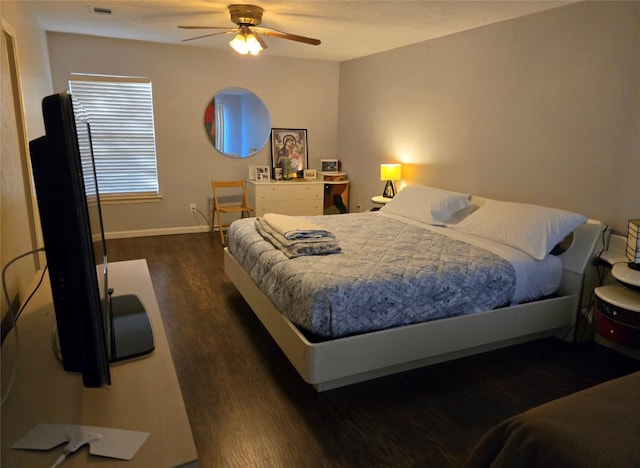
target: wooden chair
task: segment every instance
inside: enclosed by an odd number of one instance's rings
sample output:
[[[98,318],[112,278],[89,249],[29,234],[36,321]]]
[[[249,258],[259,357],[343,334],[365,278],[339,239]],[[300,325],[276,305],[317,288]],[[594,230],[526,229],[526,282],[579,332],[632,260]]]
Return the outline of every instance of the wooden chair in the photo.
[[[224,235],[224,228],[228,228],[230,224],[224,224],[221,215],[231,213],[240,213],[242,218],[249,216],[252,210],[248,205],[245,184],[243,180],[231,181],[212,181],[213,199],[213,208],[211,228],[212,233],[218,226],[222,245],[226,245]],[[236,198],[241,195],[241,204],[220,204],[219,198],[224,199],[230,197]],[[216,214],[218,219],[218,223],[216,227]]]

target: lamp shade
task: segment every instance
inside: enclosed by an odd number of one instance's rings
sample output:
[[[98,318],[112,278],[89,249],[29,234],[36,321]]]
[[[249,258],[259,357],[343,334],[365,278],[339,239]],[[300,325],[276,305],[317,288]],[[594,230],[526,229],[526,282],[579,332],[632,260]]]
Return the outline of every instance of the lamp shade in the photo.
[[[636,270],[640,270],[640,218],[635,220],[629,220],[628,228],[626,252],[627,259],[629,260],[629,267]]]
[[[384,181],[395,180],[401,180],[401,164],[381,164],[380,169],[380,180]]]

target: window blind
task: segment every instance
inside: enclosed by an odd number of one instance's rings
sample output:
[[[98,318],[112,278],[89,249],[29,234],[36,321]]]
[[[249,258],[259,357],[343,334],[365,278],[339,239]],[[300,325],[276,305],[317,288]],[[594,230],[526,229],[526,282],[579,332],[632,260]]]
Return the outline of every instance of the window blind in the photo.
[[[156,196],[159,191],[158,182],[151,80],[144,78],[71,74],[69,81],[69,88],[75,103],[83,108],[83,117],[88,120],[91,130],[91,138],[100,195],[137,196],[145,195]]]

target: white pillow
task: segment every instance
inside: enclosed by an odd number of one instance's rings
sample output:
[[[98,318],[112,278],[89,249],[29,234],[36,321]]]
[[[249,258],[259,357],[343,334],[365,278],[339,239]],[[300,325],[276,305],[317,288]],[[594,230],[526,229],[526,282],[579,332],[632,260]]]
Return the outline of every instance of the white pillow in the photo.
[[[587,218],[582,215],[562,210],[527,204],[492,200],[487,200],[485,204],[458,224],[450,226],[454,229],[505,244],[520,250],[537,260],[542,260],[560,242],[577,227],[586,222]]]
[[[469,194],[455,192],[419,185],[410,185],[399,191],[397,195],[382,207],[381,211],[397,215],[428,224],[437,225],[445,225],[454,215],[460,220],[460,210],[466,210],[465,215],[473,209]]]

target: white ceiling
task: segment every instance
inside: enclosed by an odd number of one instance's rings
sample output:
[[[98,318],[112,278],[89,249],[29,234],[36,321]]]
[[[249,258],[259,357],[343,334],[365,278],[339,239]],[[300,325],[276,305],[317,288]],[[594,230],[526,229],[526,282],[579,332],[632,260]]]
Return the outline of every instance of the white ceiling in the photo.
[[[233,36],[225,34],[187,42],[182,40],[211,32],[178,29],[176,25],[219,26],[235,27],[229,18],[228,7],[229,3],[247,3],[259,5],[265,9],[262,26],[322,40],[322,45],[314,46],[276,38],[265,38],[269,48],[263,53],[282,56],[335,61],[342,61],[364,56],[450,34],[572,3],[574,1],[484,1],[480,0],[464,1],[453,0],[435,1],[418,0],[408,1],[355,0],[345,1],[286,1],[258,0],[252,2],[209,0],[34,0],[25,0],[46,30],[177,44],[194,47],[229,48],[228,42]],[[112,9],[112,15],[94,13],[90,7],[103,7]]]

